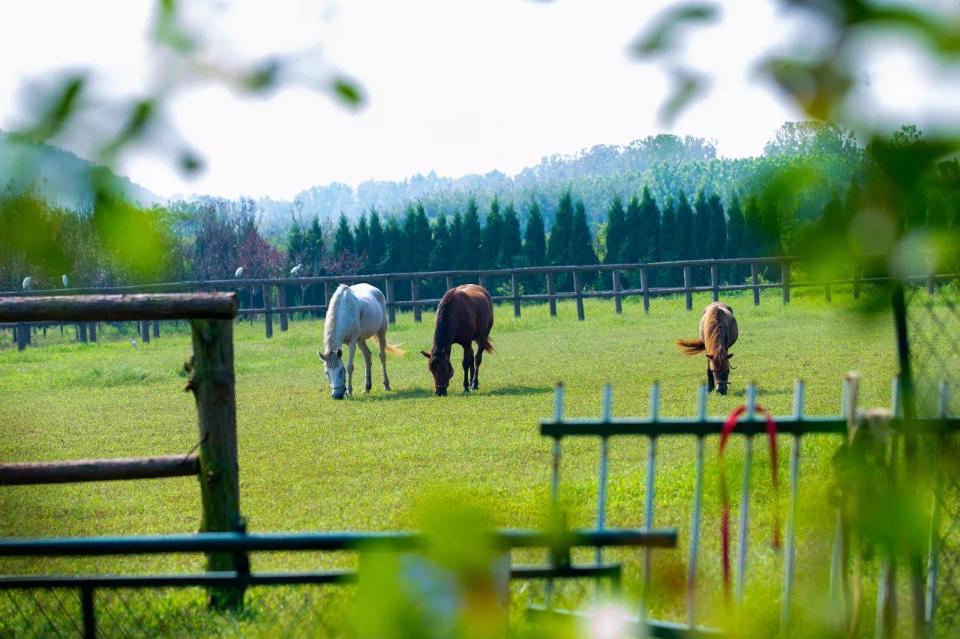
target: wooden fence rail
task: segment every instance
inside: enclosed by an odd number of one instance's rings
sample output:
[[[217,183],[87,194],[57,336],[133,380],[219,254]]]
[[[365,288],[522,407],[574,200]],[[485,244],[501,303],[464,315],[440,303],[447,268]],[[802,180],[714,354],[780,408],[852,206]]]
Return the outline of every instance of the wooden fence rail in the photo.
[[[548,303],[550,316],[557,316],[557,301],[574,300],[578,319],[585,320],[584,298],[612,299],[615,312],[622,313],[624,298],[641,297],[644,312],[649,312],[651,298],[670,295],[683,295],[686,309],[693,310],[694,294],[709,292],[713,300],[719,300],[722,293],[751,291],[754,305],[760,305],[762,290],[781,289],[783,304],[789,303],[794,290],[807,288],[822,289],[825,300],[829,302],[836,287],[849,287],[855,299],[860,296],[864,285],[890,281],[884,277],[868,277],[852,266],[847,276],[828,279],[796,278],[795,270],[802,274],[803,259],[795,257],[758,257],[639,263],[528,267],[494,270],[460,270],[331,276],[234,279],[174,282],[103,288],[44,290],[0,293],[0,298],[17,295],[19,308],[30,309],[29,300],[44,296],[60,298],[75,294],[149,293],[163,291],[205,291],[230,290],[247,294],[250,306],[238,310],[237,315],[248,318],[263,317],[265,336],[273,337],[275,316],[279,318],[279,329],[286,332],[295,313],[324,314],[336,285],[367,281],[383,286],[390,323],[396,322],[396,310],[411,310],[415,321],[422,321],[422,311],[438,304],[436,291],[448,289],[459,283],[474,282],[492,286],[493,300],[512,304],[514,317],[521,317],[523,303]],[[0,316],[0,329],[13,327],[15,340],[21,350],[30,343],[31,323],[38,326],[50,316],[37,316],[29,322],[11,326],[8,316]],[[959,278],[957,273],[924,274],[909,279],[913,283],[923,285],[933,295],[938,283]],[[77,322],[77,341],[96,341],[96,322],[104,319],[84,316],[86,320]],[[160,336],[160,319],[168,319],[179,312],[175,306],[153,319],[152,338]],[[305,292],[323,290],[323,303],[302,303]],[[150,323],[142,320],[138,330],[142,343],[151,340]],[[108,318],[114,320],[129,319],[132,309],[126,315],[114,313]],[[127,295],[129,309],[135,308],[137,295]],[[423,297],[424,285],[433,290],[434,296]],[[398,291],[409,291],[409,299],[399,299]],[[253,304],[255,295],[260,301],[259,307]],[[72,316],[79,320],[82,314],[78,311]],[[291,297],[301,303],[288,304]],[[207,309],[212,314],[223,310]],[[298,290],[300,298],[291,294]]]

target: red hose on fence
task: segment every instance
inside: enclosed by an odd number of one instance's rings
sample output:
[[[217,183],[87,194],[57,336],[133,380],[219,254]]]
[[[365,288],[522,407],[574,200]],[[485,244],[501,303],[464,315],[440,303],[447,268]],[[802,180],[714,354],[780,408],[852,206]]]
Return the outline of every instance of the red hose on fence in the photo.
[[[723,455],[727,442],[739,419],[748,410],[744,404],[733,410],[728,416],[721,428],[718,455],[719,465],[720,491],[722,507],[721,536],[723,577],[725,598],[729,602],[730,594],[730,558],[729,554],[730,534],[730,508],[728,491],[723,464]],[[757,405],[754,410],[765,415],[771,462],[772,484],[774,492],[773,499],[771,503],[773,524],[772,545],[776,550],[780,548],[780,528],[779,515],[777,507],[778,497],[778,475],[776,439],[777,435],[776,425],[772,415],[769,410]],[[745,531],[739,531],[742,536]]]

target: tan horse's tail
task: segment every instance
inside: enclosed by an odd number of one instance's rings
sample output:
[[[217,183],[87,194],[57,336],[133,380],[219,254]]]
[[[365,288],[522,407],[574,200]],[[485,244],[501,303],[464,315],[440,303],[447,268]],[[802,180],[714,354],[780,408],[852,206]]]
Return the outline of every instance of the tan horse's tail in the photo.
[[[398,345],[387,343],[385,347],[385,351],[390,354],[402,357],[406,355],[406,351]]]
[[[684,355],[695,355],[705,351],[705,345],[703,340],[699,339],[677,339],[676,343]]]

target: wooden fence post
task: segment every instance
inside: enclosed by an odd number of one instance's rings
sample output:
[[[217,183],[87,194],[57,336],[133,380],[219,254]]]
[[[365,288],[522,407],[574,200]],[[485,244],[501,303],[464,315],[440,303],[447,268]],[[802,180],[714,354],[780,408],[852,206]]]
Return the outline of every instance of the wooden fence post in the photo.
[[[281,284],[278,288],[278,304],[280,315],[280,330],[285,333],[288,329],[288,313],[286,309],[287,305],[286,298],[286,287]]]
[[[97,341],[97,322],[90,322],[88,329],[89,341],[96,343]]]
[[[396,312],[394,296],[394,280],[388,277],[385,281],[386,293],[386,298],[389,323],[393,325],[396,321]]]
[[[521,317],[521,307],[520,302],[518,282],[516,273],[511,273],[511,289],[513,300],[514,317]]]
[[[576,298],[577,315],[579,321],[583,321],[585,319],[581,284],[578,271],[574,270],[573,269],[572,274],[573,285]]]
[[[264,310],[265,330],[265,334],[267,338],[272,338],[273,334],[273,330],[272,295],[272,290],[269,284],[264,284],[262,287],[262,293]]]
[[[926,284],[927,292],[930,296],[934,295],[935,291],[935,279],[933,269],[927,274]]]
[[[825,301],[828,303],[832,303],[832,288],[829,280],[824,283],[824,289]]]
[[[453,279],[451,275],[447,275],[445,279],[446,290],[449,290],[453,288]]]
[[[14,330],[18,351],[22,351],[26,349],[29,341],[29,326],[23,323],[15,325]]]
[[[546,283],[550,317],[554,317],[557,315],[556,304],[556,300],[554,296],[554,280],[552,272],[548,271],[546,274]]]
[[[622,297],[619,293],[622,289],[619,270],[612,270],[612,285],[614,293],[614,301],[615,311],[618,315],[622,313]]]
[[[715,303],[719,301],[719,267],[715,262],[710,267],[711,284],[712,294],[712,299]]]
[[[647,268],[640,268],[641,289],[644,313],[649,313],[650,304],[650,300],[649,277]]]
[[[76,340],[81,343],[87,343],[87,334],[88,328],[85,322],[79,322],[76,326]],[[29,334],[27,341],[29,344]]]
[[[419,281],[415,278],[411,278],[410,283],[412,307],[414,319],[415,322],[421,322],[422,319],[420,305],[417,303],[419,299]]]
[[[328,281],[324,281],[323,285],[324,293],[324,304],[325,308],[324,313],[324,317],[326,317],[326,314],[329,309],[330,300],[331,296],[330,288],[330,284]]]
[[[199,427],[199,476],[203,514],[201,532],[226,532],[234,530],[240,523],[238,464],[236,432],[236,408],[232,324],[231,320],[192,320],[191,324],[193,349],[192,374],[188,387],[195,395]],[[214,587],[209,590],[209,603],[212,608],[238,610],[243,606],[243,587]],[[238,556],[234,553],[210,553],[207,559],[207,571],[238,571]]]
[[[855,299],[859,299],[860,295],[860,272],[855,263],[851,267],[851,275],[852,279],[853,295]]]
[[[783,303],[786,304],[790,303],[791,295],[790,287],[791,285],[791,262],[786,261],[781,264],[781,282],[783,298]]]
[[[145,344],[150,342],[150,337],[149,322],[146,320],[141,320],[139,324],[140,331],[141,335],[141,342]]]
[[[159,338],[160,334],[160,321],[158,320],[154,320],[153,323],[153,337],[155,338]]]
[[[684,289],[686,310],[692,310],[693,306],[691,282],[691,270],[689,266],[683,266],[683,285]]]
[[[759,276],[758,271],[758,267],[756,263],[751,263],[750,267],[751,269],[751,276],[753,295],[754,305],[759,307],[760,301]]]
[[[484,274],[479,272],[478,277],[478,281],[479,285],[485,288],[486,288],[486,278]]]

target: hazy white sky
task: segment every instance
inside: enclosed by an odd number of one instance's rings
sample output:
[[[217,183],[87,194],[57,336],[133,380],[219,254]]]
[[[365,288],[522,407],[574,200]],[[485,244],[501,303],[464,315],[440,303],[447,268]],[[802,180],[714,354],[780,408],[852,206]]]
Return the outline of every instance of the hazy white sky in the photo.
[[[213,58],[238,62],[273,52],[313,51],[323,63],[313,67],[321,75],[337,69],[360,81],[368,100],[360,111],[347,110],[324,93],[302,88],[283,89],[266,97],[243,96],[215,82],[180,89],[166,110],[177,131],[205,157],[206,170],[191,179],[179,174],[169,157],[138,149],[124,155],[120,171],[158,194],[266,195],[286,199],[313,185],[339,181],[355,184],[367,179],[401,179],[418,172],[455,176],[498,169],[510,174],[552,153],[569,153],[597,144],[620,144],[665,130],[715,139],[723,156],[756,155],[782,122],[801,118],[752,70],[759,55],[801,33],[805,25],[784,17],[770,0],[724,0],[721,21],[697,30],[686,41],[683,62],[712,77],[710,92],[666,130],[655,117],[671,88],[662,67],[632,60],[627,46],[667,2],[568,0],[537,2],[521,0],[353,0],[338,2],[292,0],[191,3],[189,19]],[[169,60],[149,48],[154,2],[128,0],[52,1],[8,3],[0,31],[0,128],[11,129],[24,119],[24,87],[58,69],[93,68],[99,91],[131,97],[169,76]],[[890,60],[871,70],[871,89],[889,97],[890,109],[910,112],[918,96],[905,91],[918,75],[907,59],[892,50]],[[88,149],[69,139],[64,144],[83,155]]]

